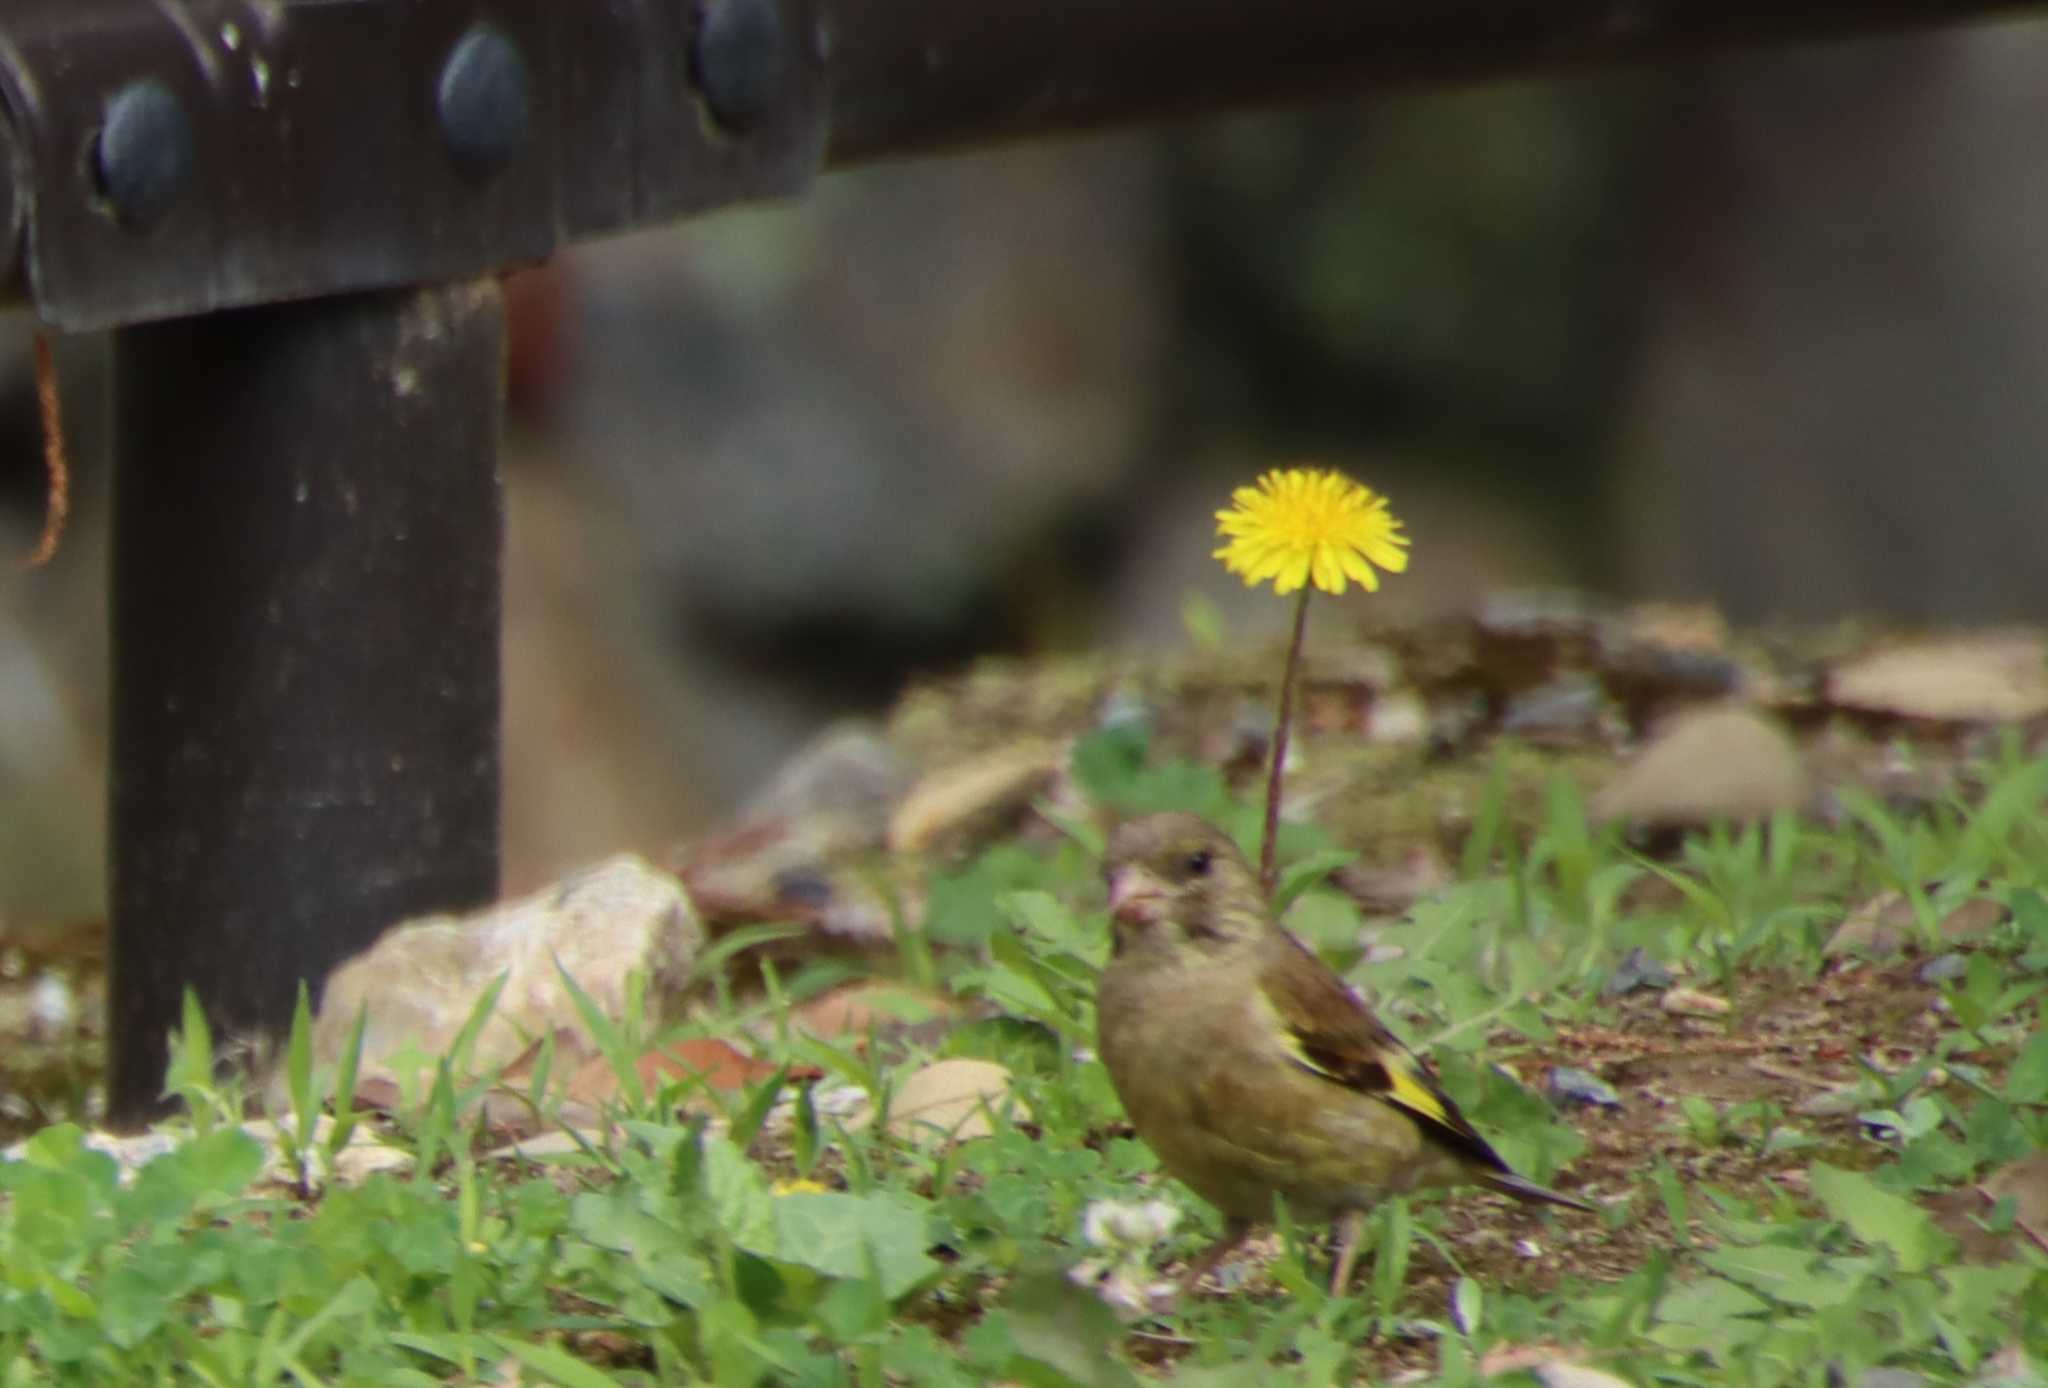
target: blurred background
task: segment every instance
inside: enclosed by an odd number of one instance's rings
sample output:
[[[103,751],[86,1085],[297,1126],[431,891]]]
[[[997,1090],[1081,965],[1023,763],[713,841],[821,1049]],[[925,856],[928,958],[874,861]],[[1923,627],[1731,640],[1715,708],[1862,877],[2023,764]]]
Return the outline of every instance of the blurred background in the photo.
[[[1543,82],[1376,98],[828,176],[799,206],[747,209],[583,249],[514,279],[509,449],[507,887],[516,891],[612,850],[663,851],[731,814],[798,746],[835,718],[880,712],[907,683],[982,655],[1178,643],[1188,602],[1210,602],[1235,639],[1264,640],[1288,615],[1211,562],[1211,515],[1233,486],[1278,463],[1329,462],[1389,494],[1416,541],[1413,573],[1372,601],[1375,616],[1456,612],[1490,591],[1537,586],[1712,603],[1738,621],[1875,617],[1975,624],[2048,616],[2048,255],[2048,25],[2010,24]],[[54,565],[6,584],[0,616],[0,915],[103,912],[105,343],[73,339],[59,349],[78,495],[74,525]],[[0,493],[14,550],[31,549],[43,492],[24,316],[14,317],[0,378]]]

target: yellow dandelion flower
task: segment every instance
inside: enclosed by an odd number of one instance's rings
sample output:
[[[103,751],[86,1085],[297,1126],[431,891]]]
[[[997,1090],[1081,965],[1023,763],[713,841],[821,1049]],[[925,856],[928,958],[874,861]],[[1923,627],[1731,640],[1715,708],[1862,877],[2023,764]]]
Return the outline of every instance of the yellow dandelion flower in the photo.
[[[1254,485],[1235,489],[1230,509],[1217,512],[1218,534],[1228,542],[1213,553],[1229,571],[1241,575],[1249,587],[1271,579],[1277,594],[1289,594],[1309,583],[1327,593],[1342,594],[1350,580],[1373,592],[1379,587],[1378,570],[1396,574],[1406,569],[1408,539],[1382,496],[1338,472],[1325,469],[1287,469],[1267,472]]]
[[[814,1180],[803,1178],[777,1180],[773,1183],[772,1193],[777,1196],[800,1194],[829,1193],[829,1188],[821,1183]]]

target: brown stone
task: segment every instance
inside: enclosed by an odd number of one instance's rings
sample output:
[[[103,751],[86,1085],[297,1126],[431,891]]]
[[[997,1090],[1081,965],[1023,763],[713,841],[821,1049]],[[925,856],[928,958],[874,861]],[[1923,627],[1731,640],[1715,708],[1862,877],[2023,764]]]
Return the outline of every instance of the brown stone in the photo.
[[[1620,819],[1652,826],[1694,826],[1718,819],[1758,820],[1781,810],[1799,810],[1807,805],[1811,792],[1810,778],[1796,747],[1775,722],[1746,707],[1727,705],[1688,712],[1671,719],[1594,799],[1594,812],[1600,819]]]

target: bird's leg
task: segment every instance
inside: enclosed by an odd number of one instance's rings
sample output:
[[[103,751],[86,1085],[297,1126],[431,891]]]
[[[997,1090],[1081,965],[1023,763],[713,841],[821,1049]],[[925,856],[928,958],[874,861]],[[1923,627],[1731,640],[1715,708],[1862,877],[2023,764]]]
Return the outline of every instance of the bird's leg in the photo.
[[[1358,1255],[1358,1247],[1364,1230],[1365,1216],[1362,1210],[1348,1210],[1338,1220],[1338,1250],[1329,1293],[1333,1299],[1343,1296],[1348,1286]]]
[[[1226,1219],[1223,1235],[1194,1261],[1182,1275],[1179,1286],[1183,1293],[1192,1293],[1201,1279],[1212,1270],[1225,1257],[1245,1242],[1253,1226],[1250,1221],[1231,1217]]]

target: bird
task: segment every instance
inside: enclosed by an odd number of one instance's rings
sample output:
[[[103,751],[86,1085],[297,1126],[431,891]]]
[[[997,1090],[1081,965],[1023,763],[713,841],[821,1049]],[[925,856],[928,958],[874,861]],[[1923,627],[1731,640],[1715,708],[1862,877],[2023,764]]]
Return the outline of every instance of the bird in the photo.
[[[1186,1293],[1273,1214],[1278,1195],[1293,1218],[1340,1224],[1331,1294],[1342,1295],[1350,1280],[1365,1213],[1383,1199],[1423,1188],[1474,1183],[1527,1202],[1595,1212],[1592,1206],[1518,1176],[1460,1112],[1426,1064],[1388,1030],[1328,965],[1269,917],[1257,877],[1230,836],[1192,813],[1159,813],[1115,827],[1104,854],[1113,946],[1097,987],[1097,1049],[1134,1129],[1166,1170],[1224,1215],[1224,1234],[1189,1266],[1179,1283]]]

